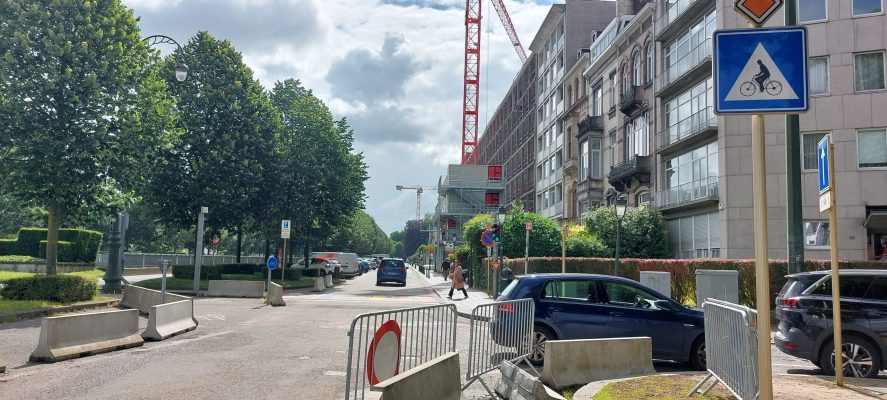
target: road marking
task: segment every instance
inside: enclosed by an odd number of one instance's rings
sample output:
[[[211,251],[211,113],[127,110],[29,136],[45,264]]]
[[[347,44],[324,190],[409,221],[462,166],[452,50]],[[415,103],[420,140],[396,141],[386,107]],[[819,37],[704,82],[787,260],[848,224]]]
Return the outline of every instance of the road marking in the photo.
[[[326,371],[325,370],[324,375],[331,376],[338,376],[343,377],[347,375],[348,374],[344,371]]]

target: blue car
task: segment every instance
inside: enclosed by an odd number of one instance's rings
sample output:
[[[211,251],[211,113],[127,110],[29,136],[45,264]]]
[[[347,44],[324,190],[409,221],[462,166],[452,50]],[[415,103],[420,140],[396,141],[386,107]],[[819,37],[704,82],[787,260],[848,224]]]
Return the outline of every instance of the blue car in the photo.
[[[583,274],[537,274],[516,277],[497,300],[502,301],[529,298],[534,299],[535,309],[533,336],[533,349],[529,360],[535,364],[541,364],[544,359],[545,342],[551,340],[587,339],[646,336],[651,337],[653,358],[687,362],[696,370],[705,370],[704,318],[701,311],[690,309],[654,290],[632,280],[614,276]],[[506,332],[514,310],[508,303],[497,308],[491,327],[492,338],[501,345],[514,346],[505,342],[502,333]]]
[[[368,273],[370,269],[369,264],[370,263],[365,260],[360,260],[359,263],[359,270],[360,274],[367,273]]]
[[[386,258],[387,259],[382,259],[377,270],[377,274],[376,285],[379,286],[383,283],[388,282],[400,283],[402,286],[406,286],[406,265],[402,259]]]

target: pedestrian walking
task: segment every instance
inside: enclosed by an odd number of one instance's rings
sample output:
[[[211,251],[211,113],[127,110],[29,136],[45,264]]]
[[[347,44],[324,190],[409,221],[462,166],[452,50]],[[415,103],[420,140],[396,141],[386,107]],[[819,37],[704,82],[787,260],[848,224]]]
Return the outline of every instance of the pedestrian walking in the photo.
[[[451,288],[448,295],[448,299],[452,299],[453,294],[454,290],[461,290],[466,298],[468,298],[468,294],[464,286],[464,282],[463,272],[461,267],[458,261],[454,261],[450,278],[452,279]]]
[[[450,261],[446,258],[442,263],[441,267],[445,281],[447,280],[449,272],[450,266]]]

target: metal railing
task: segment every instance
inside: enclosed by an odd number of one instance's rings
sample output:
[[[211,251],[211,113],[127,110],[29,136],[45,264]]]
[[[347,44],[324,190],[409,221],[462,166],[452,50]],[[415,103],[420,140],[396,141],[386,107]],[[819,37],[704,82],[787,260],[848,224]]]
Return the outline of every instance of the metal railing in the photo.
[[[124,254],[124,267],[146,266],[155,267],[159,260],[171,260],[173,265],[188,264],[194,264],[194,254],[173,254],[151,253],[127,253]],[[237,262],[236,255],[204,255],[202,265],[232,264]],[[263,264],[265,261],[263,256],[251,256],[242,255],[240,263]],[[108,263],[108,252],[103,251],[98,253],[96,261],[97,267],[107,267]]]
[[[374,366],[368,367],[371,349],[375,349],[375,337],[383,330],[396,325],[397,349],[392,353],[396,355],[396,365],[394,369],[394,375],[411,369],[446,353],[456,351],[457,310],[454,304],[447,304],[365,313],[353,318],[348,334],[349,338],[345,399],[364,399],[369,388],[374,384],[373,379],[384,380],[391,376],[379,376],[373,373]],[[386,340],[380,338],[380,343]]]
[[[656,37],[660,35],[679,17],[693,4],[703,0],[678,0],[669,7],[665,9],[661,17],[655,23],[655,31]]]
[[[489,393],[492,398],[498,398],[481,378],[482,375],[497,369],[502,361],[508,361],[518,364],[522,361],[526,361],[533,351],[533,341],[534,303],[532,299],[522,299],[479,305],[472,310],[470,321],[470,331],[467,362],[466,383],[462,386],[463,391],[476,381],[480,382]]]
[[[612,166],[608,174],[609,179],[636,169],[642,169],[646,170],[649,169],[648,160],[649,156],[644,156],[636,155],[616,165]]]
[[[714,176],[684,184],[676,187],[657,192],[655,196],[655,204],[656,208],[663,209],[691,203],[702,200],[713,199],[718,199],[719,186],[718,177]]]
[[[671,145],[708,129],[717,128],[718,120],[711,107],[707,107],[677,122],[657,134],[657,148],[660,149]]]
[[[695,67],[701,64],[711,57],[712,43],[711,38],[705,40],[692,49],[686,54],[670,66],[666,66],[662,74],[656,77],[655,86],[655,92],[658,93],[685,75]]]
[[[710,378],[714,377],[715,381],[700,393],[704,395],[720,382],[740,400],[752,400],[757,398],[759,392],[757,360],[757,349],[758,333],[756,327],[756,310],[747,307],[715,299],[706,299],[704,303],[706,367],[709,373],[703,380],[692,389],[688,396],[698,392]]]

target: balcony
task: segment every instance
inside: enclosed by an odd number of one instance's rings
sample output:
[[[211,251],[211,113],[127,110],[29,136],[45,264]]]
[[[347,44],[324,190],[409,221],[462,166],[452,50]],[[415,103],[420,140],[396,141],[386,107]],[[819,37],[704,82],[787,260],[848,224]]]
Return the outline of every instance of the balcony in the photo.
[[[603,116],[598,116],[588,116],[582,120],[577,124],[577,133],[576,137],[580,137],[593,132],[596,132],[601,135],[604,129]]]
[[[630,116],[643,108],[643,88],[639,86],[631,86],[622,91],[620,96],[619,107],[623,114]]]
[[[697,143],[707,138],[706,133],[717,131],[718,125],[718,120],[711,107],[708,107],[680,121],[676,124],[671,126],[665,130],[658,133],[656,139],[658,151],[664,153],[671,153]]]
[[[636,155],[621,163],[611,167],[608,177],[609,182],[618,192],[623,192],[626,186],[634,179],[641,183],[649,183],[651,174],[650,161],[650,156],[644,156]]]
[[[655,201],[656,208],[663,210],[671,210],[701,203],[718,201],[718,177],[710,177],[708,178],[695,181],[662,191],[656,192]]]
[[[666,8],[660,18],[655,21],[655,35],[659,41],[665,41],[678,32],[684,31],[689,20],[696,16],[699,12],[707,9],[711,6],[713,2],[709,0],[678,0],[670,7]]]
[[[712,39],[706,39],[669,67],[666,67],[664,72],[657,76],[655,83],[655,91],[657,96],[664,97],[672,94],[682,88],[681,83],[695,81],[697,77],[703,74],[710,75],[711,69]]]

